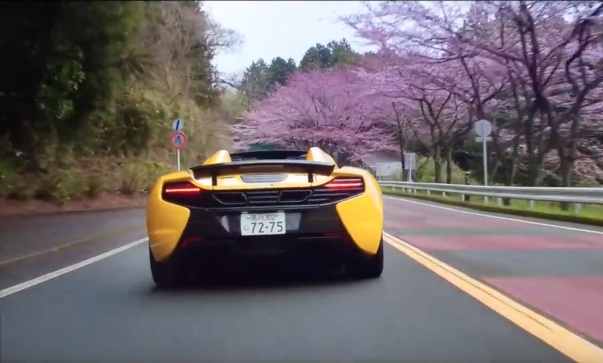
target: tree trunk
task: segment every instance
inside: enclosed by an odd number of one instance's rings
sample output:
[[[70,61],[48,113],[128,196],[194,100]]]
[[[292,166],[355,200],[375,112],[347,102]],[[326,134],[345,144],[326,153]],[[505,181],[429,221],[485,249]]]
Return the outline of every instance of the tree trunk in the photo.
[[[452,150],[449,148],[447,148],[447,152],[446,169],[446,183],[451,185],[452,181]]]
[[[407,178],[405,178],[405,162],[404,139],[404,134],[401,121],[400,122],[400,117],[393,101],[392,103],[392,107],[395,113],[398,129],[398,136],[400,153],[401,171],[401,176],[402,180],[407,180]]]
[[[509,169],[506,174],[505,177],[504,184],[507,186],[511,186],[513,185],[516,173],[516,153],[517,151],[515,150],[512,157],[510,162]],[[503,198],[503,203],[506,207],[511,205],[511,199],[509,198]]]
[[[433,157],[434,159],[434,182],[437,183],[441,183],[442,181],[442,163],[441,152],[441,148],[438,144],[435,148]]]
[[[560,160],[560,169],[561,187],[572,187],[572,174],[574,167],[575,161],[576,147],[572,144],[568,149],[564,145],[560,145],[558,149]],[[560,205],[561,209],[565,211],[569,210],[570,203],[562,202]]]

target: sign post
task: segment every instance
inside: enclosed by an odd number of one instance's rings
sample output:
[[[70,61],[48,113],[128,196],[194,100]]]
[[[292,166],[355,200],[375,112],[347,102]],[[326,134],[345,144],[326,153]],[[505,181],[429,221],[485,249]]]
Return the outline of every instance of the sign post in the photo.
[[[492,129],[492,124],[488,121],[483,119],[478,121],[474,124],[474,130],[477,135],[475,140],[482,143],[483,162],[484,184],[486,187],[488,184],[488,165],[487,146],[487,142],[493,140],[490,136]],[[485,202],[488,203],[488,197],[484,197]]]
[[[180,150],[184,148],[187,143],[187,139],[186,135],[182,132],[184,124],[184,120],[180,119],[175,119],[172,124],[172,128],[174,132],[170,136],[170,143],[172,147],[176,150],[177,156],[177,168],[179,172],[181,168],[180,164]]]
[[[183,132],[179,131],[174,131],[170,136],[170,144],[172,148],[176,150],[177,154],[177,168],[179,172],[181,169],[180,154],[180,150],[184,149],[187,143],[187,137]]]

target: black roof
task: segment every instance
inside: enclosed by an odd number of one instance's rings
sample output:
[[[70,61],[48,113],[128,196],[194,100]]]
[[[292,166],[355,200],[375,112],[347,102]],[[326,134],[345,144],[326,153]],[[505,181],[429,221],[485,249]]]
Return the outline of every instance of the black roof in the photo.
[[[259,151],[250,151],[246,152],[230,153],[231,161],[256,160],[285,160],[289,159],[298,160],[305,160],[307,155],[307,151],[297,150],[263,150]]]

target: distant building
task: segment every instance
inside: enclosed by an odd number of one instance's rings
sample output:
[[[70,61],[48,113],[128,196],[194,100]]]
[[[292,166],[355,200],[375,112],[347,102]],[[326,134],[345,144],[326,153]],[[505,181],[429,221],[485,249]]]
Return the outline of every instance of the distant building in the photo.
[[[393,175],[401,175],[402,170],[402,166],[400,160],[400,155],[396,153],[391,153],[376,152],[367,155],[361,158],[364,165],[369,169],[378,177],[387,177]]]

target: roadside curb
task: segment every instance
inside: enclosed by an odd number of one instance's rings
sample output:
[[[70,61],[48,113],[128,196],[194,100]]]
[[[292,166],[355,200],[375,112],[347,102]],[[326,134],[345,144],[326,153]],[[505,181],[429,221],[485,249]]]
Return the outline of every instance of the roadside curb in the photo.
[[[128,201],[133,203],[124,203],[125,205],[109,206],[105,207],[101,206],[78,207],[60,206],[53,206],[51,203],[41,204],[42,208],[37,210],[34,208],[22,210],[18,210],[14,212],[9,211],[4,211],[5,204],[0,200],[0,217],[4,218],[17,217],[26,217],[58,215],[63,215],[87,213],[112,212],[117,211],[139,209],[146,209],[146,197],[145,200],[140,203],[136,203],[132,200]]]
[[[84,209],[65,210],[49,211],[42,211],[44,212],[34,211],[21,213],[7,214],[0,214],[0,217],[25,216],[33,216],[56,215],[79,214],[83,213],[106,212],[121,211],[125,210],[142,209],[146,208],[143,206],[125,206],[123,207],[100,208],[96,209],[92,208]]]

